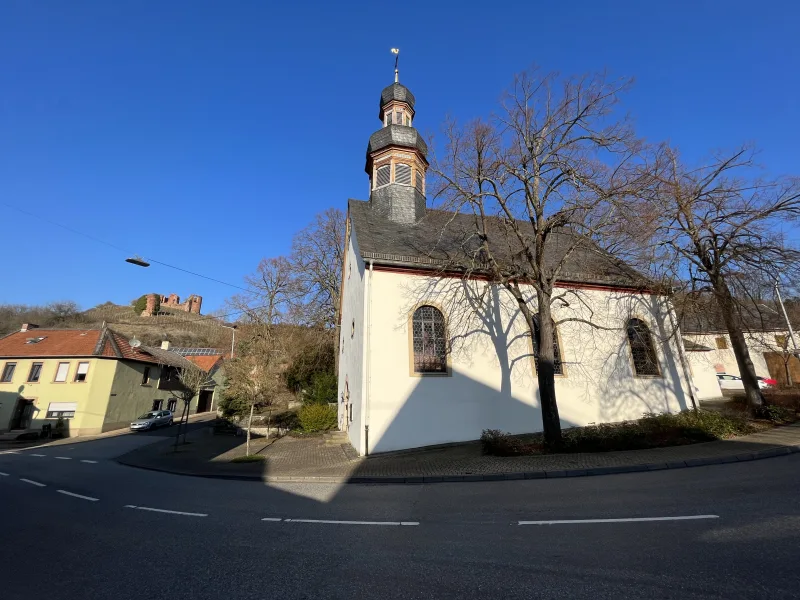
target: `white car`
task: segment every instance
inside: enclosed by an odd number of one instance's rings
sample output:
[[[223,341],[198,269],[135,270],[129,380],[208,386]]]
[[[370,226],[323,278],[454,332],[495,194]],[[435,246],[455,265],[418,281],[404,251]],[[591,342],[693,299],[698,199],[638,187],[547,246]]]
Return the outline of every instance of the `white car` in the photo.
[[[173,413],[168,410],[157,410],[155,411],[151,411],[142,415],[130,424],[130,429],[133,431],[144,431],[154,429],[159,426],[171,426],[173,423]]]
[[[739,376],[722,373],[718,373],[717,377],[719,384],[721,390],[744,390],[743,380]],[[764,389],[770,386],[762,379],[758,378],[758,384],[760,389]]]

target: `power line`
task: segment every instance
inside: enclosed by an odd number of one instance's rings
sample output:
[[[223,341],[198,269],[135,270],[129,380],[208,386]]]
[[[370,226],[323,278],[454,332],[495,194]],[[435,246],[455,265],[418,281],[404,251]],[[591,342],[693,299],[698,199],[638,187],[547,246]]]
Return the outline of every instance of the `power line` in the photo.
[[[8,204],[4,202],[0,202],[4,206],[66,230],[96,242],[118,250],[126,254],[135,254],[135,253],[81,231],[75,229],[52,220]],[[159,261],[150,257],[146,257],[150,262],[186,273],[198,277],[247,292],[251,292],[252,290],[239,286],[211,277]]]

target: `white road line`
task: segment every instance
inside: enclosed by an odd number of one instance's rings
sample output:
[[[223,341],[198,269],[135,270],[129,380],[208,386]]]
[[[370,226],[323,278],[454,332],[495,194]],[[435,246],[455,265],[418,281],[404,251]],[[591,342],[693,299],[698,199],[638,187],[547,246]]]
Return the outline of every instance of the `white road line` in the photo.
[[[542,525],[565,524],[582,524],[605,523],[642,522],[665,521],[697,520],[702,519],[718,519],[719,515],[692,515],[688,516],[658,517],[636,518],[589,519],[561,520],[525,521],[519,521],[517,525]]]
[[[327,520],[305,519],[284,519],[283,522],[302,523],[333,524],[354,525],[366,525],[389,526],[418,526],[420,522],[406,522],[384,521],[360,521],[338,520]]]
[[[4,472],[0,472],[0,476],[9,476],[9,474]]]
[[[41,457],[45,457],[48,455],[43,454],[29,453],[30,456]]]
[[[21,481],[40,487],[46,487],[46,484],[45,484],[31,480],[24,478],[20,478]]]
[[[97,464],[97,462],[99,461],[82,459],[80,462],[84,463],[93,464]]]
[[[19,451],[13,450],[9,450],[1,452],[0,453],[1,454],[19,454]]]
[[[72,458],[70,457],[56,456],[55,459],[64,460],[71,460]]]
[[[86,500],[95,502],[99,500],[98,498],[91,497],[74,493],[64,490],[59,489],[57,492],[66,495]]]
[[[125,508],[129,508],[139,510],[170,514],[189,516],[202,517],[207,517],[209,514],[178,511],[146,507],[141,506],[129,505],[125,505]]]
[[[264,521],[273,522],[280,522],[284,519],[278,518],[263,518],[260,520]]]

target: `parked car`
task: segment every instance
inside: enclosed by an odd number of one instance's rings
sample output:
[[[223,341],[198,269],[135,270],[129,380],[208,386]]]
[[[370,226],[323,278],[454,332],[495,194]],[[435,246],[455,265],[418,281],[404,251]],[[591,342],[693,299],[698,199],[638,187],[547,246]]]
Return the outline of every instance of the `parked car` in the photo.
[[[717,377],[719,384],[721,390],[744,390],[744,385],[742,380],[739,376],[722,373],[717,373]],[[761,377],[757,377],[759,388],[764,389],[778,382],[774,380]],[[767,383],[769,382],[775,382],[773,383]]]
[[[173,423],[173,413],[168,410],[159,410],[157,411],[151,411],[142,415],[130,424],[130,429],[133,431],[141,431],[150,430],[160,426],[171,426]]]
[[[776,379],[757,376],[757,378],[761,384],[762,381],[767,386],[776,386],[778,383]]]

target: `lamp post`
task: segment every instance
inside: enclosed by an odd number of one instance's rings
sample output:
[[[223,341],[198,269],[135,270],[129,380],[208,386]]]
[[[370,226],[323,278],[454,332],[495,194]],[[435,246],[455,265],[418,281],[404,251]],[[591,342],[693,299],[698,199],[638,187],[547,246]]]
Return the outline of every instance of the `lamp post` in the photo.
[[[230,326],[222,325],[220,326],[224,328],[231,329],[232,331],[231,356],[231,358],[234,358],[235,336],[236,326]]]
[[[788,329],[789,335],[796,355],[799,348],[798,347],[791,324],[780,293],[778,281],[776,279],[774,286],[775,292],[781,308]]]

